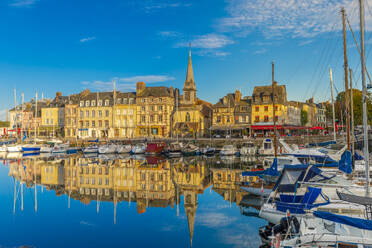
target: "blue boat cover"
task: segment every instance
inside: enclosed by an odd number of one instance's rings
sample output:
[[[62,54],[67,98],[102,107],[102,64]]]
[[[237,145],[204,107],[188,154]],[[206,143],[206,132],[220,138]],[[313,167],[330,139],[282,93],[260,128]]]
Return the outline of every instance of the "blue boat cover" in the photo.
[[[347,174],[351,174],[352,172],[352,155],[350,151],[348,150],[347,150],[342,154],[341,159],[339,162],[339,166],[338,167],[340,171],[342,171]]]
[[[339,215],[328,212],[318,211],[314,211],[313,215],[319,218],[331,221],[338,223],[347,225],[362,229],[368,230],[372,230],[372,220],[369,220],[351,217],[347,216]]]
[[[336,144],[336,141],[325,141],[327,142],[312,143],[309,144],[310,147],[319,146],[323,146],[321,147],[327,146],[332,144]]]
[[[358,153],[355,151],[354,158],[356,160],[364,160],[363,156],[362,156]]]
[[[97,143],[99,143],[99,139],[98,138],[95,140],[88,140],[88,142]]]
[[[280,195],[280,201],[276,201],[276,209],[279,211],[283,212],[290,211],[290,213],[303,214],[305,213],[305,210],[307,210],[324,205],[326,205],[330,203],[329,198],[322,194],[320,188],[308,187],[308,191],[303,196],[289,195]],[[326,201],[322,203],[313,204],[317,199],[320,196]]]

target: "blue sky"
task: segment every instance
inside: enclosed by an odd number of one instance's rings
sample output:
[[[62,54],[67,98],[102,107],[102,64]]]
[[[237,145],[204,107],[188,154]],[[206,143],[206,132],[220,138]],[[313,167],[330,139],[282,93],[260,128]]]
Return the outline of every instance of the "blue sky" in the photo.
[[[0,5],[0,28],[2,35],[0,41],[0,119],[4,117],[5,109],[13,105],[13,88],[25,93],[25,99],[30,100],[36,92],[52,98],[57,90],[67,94],[78,92],[85,88],[96,90],[112,90],[112,79],[119,78],[118,89],[125,91],[134,89],[136,81],[143,80],[149,85],[164,85],[182,88],[185,78],[189,42],[192,43],[193,64],[198,97],[214,103],[227,93],[239,89],[246,95],[251,95],[254,86],[268,84],[271,80],[271,60],[276,62],[276,80],[281,84],[287,84],[288,100],[303,100],[314,96],[317,101],[329,100],[329,85],[328,68],[333,67],[336,87],[340,92],[343,88],[343,74],[342,41],[340,7],[345,7],[359,43],[358,25],[359,19],[357,0],[290,0],[286,1],[270,0],[262,1],[256,0],[128,0],[1,0]],[[348,31],[349,65],[354,70],[355,84],[360,87],[360,69],[358,53],[352,37]],[[366,2],[366,26],[368,32],[372,26],[372,0]],[[370,63],[369,52],[371,45],[371,32],[366,33],[367,69]]]

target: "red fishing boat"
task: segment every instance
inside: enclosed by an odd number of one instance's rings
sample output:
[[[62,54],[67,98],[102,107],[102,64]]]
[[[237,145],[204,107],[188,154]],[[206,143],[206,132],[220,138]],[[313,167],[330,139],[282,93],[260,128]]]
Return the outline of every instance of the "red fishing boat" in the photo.
[[[165,147],[165,143],[163,142],[157,142],[153,143],[148,143],[147,146],[146,150],[146,154],[161,154],[163,151]]]

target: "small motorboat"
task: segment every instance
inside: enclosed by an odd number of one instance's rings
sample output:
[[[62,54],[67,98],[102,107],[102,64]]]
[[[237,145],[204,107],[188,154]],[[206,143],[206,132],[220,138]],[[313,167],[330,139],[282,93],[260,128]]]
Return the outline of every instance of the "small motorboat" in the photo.
[[[263,140],[262,146],[259,150],[259,154],[262,155],[274,155],[274,148],[273,143],[271,139],[268,138]]]
[[[166,154],[170,157],[177,157],[182,155],[182,144],[178,142],[174,142],[170,144],[169,145],[167,149]]]
[[[199,147],[196,146],[192,144],[187,144],[182,150],[182,154],[185,156],[193,156],[197,155],[200,151]]]
[[[132,149],[132,146],[130,145],[117,145],[117,149],[116,152],[120,154],[121,153],[130,153]]]
[[[27,144],[22,146],[22,151],[25,153],[35,153],[40,152],[40,148],[41,149],[40,145],[32,144]]]
[[[220,152],[220,155],[223,156],[230,156],[237,155],[238,153],[238,149],[233,145],[224,145]]]
[[[82,149],[83,153],[98,153],[98,146],[96,145],[91,145]]]
[[[52,153],[66,153],[67,149],[69,148],[69,144],[67,143],[65,144],[55,144],[55,146],[53,148]]]
[[[7,152],[7,146],[6,145],[2,145],[1,147],[0,145],[0,152]]]
[[[132,149],[130,153],[133,154],[144,154],[146,151],[146,145],[143,143],[139,143],[132,147]]]
[[[246,142],[244,143],[243,143],[241,148],[240,149],[240,155],[243,156],[249,156],[256,155],[257,153],[257,148],[253,142]]]
[[[105,144],[107,145],[103,145],[99,146],[98,151],[98,153],[103,154],[109,154],[116,153],[117,149],[117,146],[114,144]]]
[[[208,146],[204,148],[201,150],[201,153],[204,155],[209,155],[207,156],[214,155],[216,151],[217,150],[213,147],[210,147]]]
[[[146,154],[161,154],[163,151],[165,147],[165,143],[163,142],[156,142],[154,143],[148,143],[146,149]]]

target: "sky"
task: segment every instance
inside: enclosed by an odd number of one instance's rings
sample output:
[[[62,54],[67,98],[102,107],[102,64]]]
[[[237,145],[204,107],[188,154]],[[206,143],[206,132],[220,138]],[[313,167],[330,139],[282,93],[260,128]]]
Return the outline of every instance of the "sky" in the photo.
[[[38,91],[39,97],[54,97],[57,90],[66,95],[79,92],[88,87],[92,91],[113,89],[113,80],[117,79],[117,88],[122,91],[134,91],[136,81],[145,81],[148,86],[170,86],[182,88],[185,80],[188,57],[188,44],[191,43],[193,66],[198,98],[214,103],[228,93],[240,89],[244,96],[252,94],[254,86],[271,84],[271,61],[275,62],[275,80],[287,86],[288,100],[303,101],[313,96],[316,102],[330,100],[329,67],[333,70],[336,93],[344,89],[342,25],[340,10],[343,6],[359,44],[359,13],[358,0],[264,0],[109,0],[0,0],[0,86],[0,119],[4,119],[6,109],[14,106],[14,88],[17,89],[17,102],[21,102],[21,91],[25,96],[25,100],[30,100]],[[361,88],[359,54],[351,32],[347,26],[347,34],[349,66],[353,71],[353,84]],[[369,55],[372,45],[372,0],[365,0],[367,70],[372,61]]]

